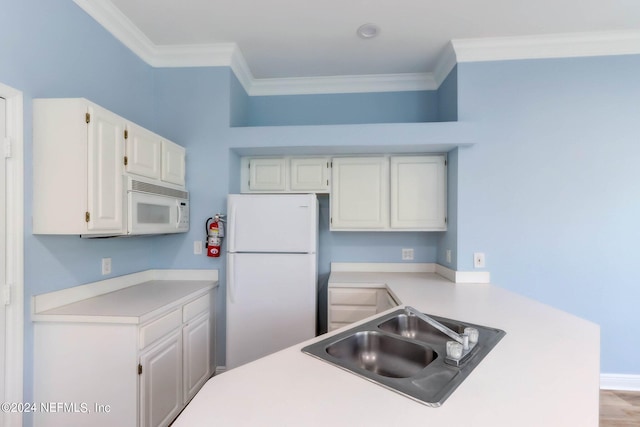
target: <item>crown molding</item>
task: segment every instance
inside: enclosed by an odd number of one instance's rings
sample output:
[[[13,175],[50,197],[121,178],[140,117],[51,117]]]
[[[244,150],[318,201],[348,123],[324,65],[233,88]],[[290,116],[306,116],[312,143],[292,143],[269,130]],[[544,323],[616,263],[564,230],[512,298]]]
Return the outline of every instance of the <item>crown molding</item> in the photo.
[[[101,25],[117,39],[144,61],[151,65],[156,55],[157,48],[146,35],[123,14],[119,9],[115,7],[111,1],[87,0],[73,0],[76,4]]]
[[[433,75],[436,84],[436,88],[440,86],[452,70],[457,64],[456,53],[453,45],[450,41],[445,47],[438,58]]]
[[[561,58],[640,54],[640,30],[635,30],[595,33],[573,33],[531,36],[470,39],[453,39],[451,43],[458,63],[526,59]]]
[[[560,58],[636,54],[640,54],[640,30],[635,30],[593,33],[576,33],[530,36],[472,39],[454,39],[444,47],[433,73],[418,73],[336,76],[255,79],[239,47],[234,43],[219,43],[204,45],[156,45],[117,8],[108,0],[72,0],[115,37],[144,61],[154,67],[178,67],[227,66],[231,68],[249,96],[253,96],[404,91],[436,90],[457,63],[525,59]]]

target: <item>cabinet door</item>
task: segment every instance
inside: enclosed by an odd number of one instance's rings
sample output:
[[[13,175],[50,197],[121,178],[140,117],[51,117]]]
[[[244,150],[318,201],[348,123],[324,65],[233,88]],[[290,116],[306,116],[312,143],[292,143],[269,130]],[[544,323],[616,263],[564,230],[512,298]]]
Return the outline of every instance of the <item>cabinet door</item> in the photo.
[[[140,363],[142,370],[140,377],[140,426],[149,427],[168,426],[178,414],[183,407],[182,388],[182,349],[181,330],[172,334],[159,344],[146,351],[140,358]]]
[[[127,124],[126,155],[126,172],[135,174],[154,179],[160,179],[161,161],[161,138],[157,135],[142,128],[134,124]]]
[[[162,169],[161,176],[162,180],[171,183],[182,186],[185,186],[185,169],[186,149],[170,141],[162,140]]]
[[[303,191],[326,192],[329,190],[329,160],[325,158],[290,158],[290,189],[293,191]]]
[[[249,160],[249,189],[261,191],[284,191],[286,188],[286,158],[258,158]]]
[[[88,127],[88,209],[89,217],[87,223],[87,229],[91,232],[124,232],[123,211],[123,171],[124,121],[118,116],[95,105],[90,105],[88,109],[90,116]]]
[[[391,186],[391,227],[403,229],[446,230],[446,177],[444,156],[398,156],[391,158],[391,174],[390,178]]]
[[[209,377],[210,359],[210,342],[211,338],[210,319],[208,312],[185,325],[183,331],[183,342],[184,374],[183,378],[184,384],[184,402],[185,404],[194,396]]]
[[[332,172],[331,209],[331,229],[378,229],[385,228],[388,224],[388,159],[383,157],[359,157],[355,158],[334,158]]]

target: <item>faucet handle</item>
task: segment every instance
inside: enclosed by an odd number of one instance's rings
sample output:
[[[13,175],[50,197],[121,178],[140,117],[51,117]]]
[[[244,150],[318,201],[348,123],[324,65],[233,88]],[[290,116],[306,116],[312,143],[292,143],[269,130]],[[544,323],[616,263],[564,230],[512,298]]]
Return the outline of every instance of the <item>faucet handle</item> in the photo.
[[[447,341],[446,345],[446,349],[447,357],[456,361],[460,360],[463,354],[463,344],[450,340],[452,341]]]
[[[479,331],[475,328],[469,327],[465,327],[464,330],[464,334],[469,336],[469,344],[476,344],[478,341],[479,335]]]

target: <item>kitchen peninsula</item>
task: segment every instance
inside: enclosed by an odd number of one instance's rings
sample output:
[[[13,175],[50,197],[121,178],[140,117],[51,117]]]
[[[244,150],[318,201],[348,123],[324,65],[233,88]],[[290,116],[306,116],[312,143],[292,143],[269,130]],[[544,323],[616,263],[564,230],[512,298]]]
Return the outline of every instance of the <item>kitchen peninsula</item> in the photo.
[[[329,286],[387,288],[399,303],[409,305],[430,314],[502,329],[508,333],[439,409],[428,407],[301,352],[301,348],[328,335],[307,341],[222,374],[209,380],[174,423],[175,427],[219,425],[250,426],[262,425],[299,426],[411,425],[505,427],[565,427],[569,426],[594,427],[598,425],[600,339],[597,325],[490,284],[480,283],[454,283],[433,272],[398,272],[336,271],[333,267]]]

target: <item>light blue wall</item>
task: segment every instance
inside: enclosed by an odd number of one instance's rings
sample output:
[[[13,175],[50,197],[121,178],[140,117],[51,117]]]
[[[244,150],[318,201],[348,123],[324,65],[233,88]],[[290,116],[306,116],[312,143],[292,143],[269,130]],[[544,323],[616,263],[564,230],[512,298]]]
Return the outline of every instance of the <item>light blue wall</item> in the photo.
[[[405,92],[358,93],[338,94],[259,96],[250,97],[247,105],[248,111],[248,120],[245,125],[252,126],[297,125],[353,124],[374,123],[406,123],[433,122],[438,121],[439,116],[438,105],[438,96],[436,91],[411,91]]]
[[[33,401],[33,331],[30,315],[31,296],[93,281],[147,269],[152,266],[154,238],[108,239],[86,240],[71,236],[35,236],[31,234],[32,198],[32,99],[40,97],[85,97],[137,123],[154,129],[154,83],[153,70],[98,25],[71,1],[26,0],[18,1],[0,0],[3,19],[0,28],[0,81],[23,92],[24,98],[25,186],[25,217],[24,244],[25,266],[25,296],[24,401]],[[112,257],[113,273],[109,276],[101,276],[101,257]],[[31,419],[26,415],[26,425],[30,425]]]
[[[637,275],[640,235],[640,141],[640,55],[611,57],[495,62],[458,65],[460,119],[476,123],[478,144],[471,148],[459,150],[458,227],[459,250],[458,267],[463,270],[472,270],[472,252],[486,252],[486,265],[494,283],[601,324],[602,348],[601,370],[606,373],[640,374],[640,359],[633,349],[638,348],[640,287]],[[580,349],[570,349],[577,357]]]
[[[438,115],[438,121],[458,121],[458,97],[457,66],[455,66],[449,73],[445,79],[440,85],[437,91]]]

